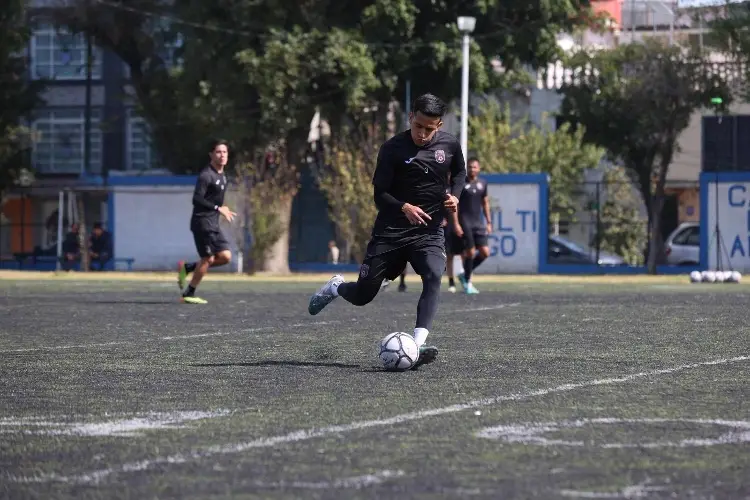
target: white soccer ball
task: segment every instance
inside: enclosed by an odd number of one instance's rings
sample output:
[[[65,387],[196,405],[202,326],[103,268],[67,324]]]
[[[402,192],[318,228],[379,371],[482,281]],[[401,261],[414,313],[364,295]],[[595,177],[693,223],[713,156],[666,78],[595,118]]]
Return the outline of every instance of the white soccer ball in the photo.
[[[702,274],[703,282],[714,283],[716,279],[715,273],[712,271],[703,271]]]
[[[714,272],[715,276],[715,282],[718,283],[723,283],[725,280],[725,273],[722,271],[716,271]]]
[[[732,283],[740,283],[741,279],[741,275],[742,274],[737,271],[732,271],[730,277],[728,281]]]
[[[699,283],[702,281],[702,277],[701,272],[696,270],[697,271],[692,271],[690,274],[690,281],[694,283]]]
[[[401,332],[393,332],[384,337],[379,344],[379,358],[386,370],[391,371],[404,371],[410,369],[418,359],[419,355],[419,349],[413,337],[407,333]]]

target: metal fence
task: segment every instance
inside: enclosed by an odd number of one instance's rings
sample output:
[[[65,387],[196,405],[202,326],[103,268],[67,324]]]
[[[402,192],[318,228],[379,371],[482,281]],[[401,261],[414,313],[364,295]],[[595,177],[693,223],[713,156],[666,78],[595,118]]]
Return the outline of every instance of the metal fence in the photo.
[[[573,191],[572,210],[564,212],[554,210],[559,201],[554,190],[554,182],[550,187],[549,229],[551,238],[557,245],[549,245],[548,261],[552,263],[608,263],[618,258],[630,264],[642,264],[648,244],[647,213],[640,194],[634,186],[627,182],[588,181],[580,184]],[[47,262],[46,268],[55,269],[60,248],[57,243],[67,236],[73,223],[85,220],[88,235],[95,222],[101,222],[107,229],[110,215],[108,201],[111,193],[117,192],[106,188],[68,191],[61,200],[61,188],[9,192],[0,201],[0,269],[40,269],[39,261]],[[293,208],[290,232],[290,262],[326,262],[329,242],[333,235],[325,204],[300,192]],[[682,222],[698,221],[700,217],[699,186],[697,182],[668,182],[661,232],[664,238]],[[180,237],[188,235],[188,213],[172,214]],[[157,211],[141,222],[149,226],[151,217],[165,217]],[[85,211],[83,219],[79,212],[82,204]],[[121,215],[144,218],[143,214]]]
[[[45,188],[17,190],[5,193],[0,203],[0,268],[9,269],[55,269],[62,242],[69,234],[73,224],[85,221],[87,234],[90,234],[93,224],[99,222],[106,226],[108,221],[107,204],[108,192],[100,190],[66,190]],[[79,204],[79,196],[83,196],[82,204]],[[83,206],[85,214],[79,213]]]
[[[648,214],[640,193],[632,183],[625,181],[612,182],[598,181],[580,183],[574,197],[575,212],[571,215],[556,213],[551,202],[549,224],[551,241],[548,259],[549,263],[588,263],[612,266],[620,261],[634,265],[644,264],[649,242]],[[696,222],[700,219],[699,182],[667,182],[666,195],[661,221],[662,239],[666,239],[682,222]],[[550,198],[555,198],[551,191]]]

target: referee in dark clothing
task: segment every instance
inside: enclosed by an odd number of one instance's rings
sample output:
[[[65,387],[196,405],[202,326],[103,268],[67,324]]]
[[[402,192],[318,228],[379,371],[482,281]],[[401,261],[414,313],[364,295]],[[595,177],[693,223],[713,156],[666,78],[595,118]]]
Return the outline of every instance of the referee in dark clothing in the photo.
[[[209,268],[229,263],[231,259],[230,245],[219,225],[219,214],[231,222],[236,214],[223,204],[228,182],[224,170],[228,160],[228,143],[223,140],[217,140],[212,143],[209,151],[210,163],[200,171],[193,195],[193,208],[190,227],[200,260],[194,263],[186,263],[182,260],[178,264],[178,284],[182,293],[182,301],[191,304],[204,304],[208,302],[203,299],[195,296],[196,289]],[[192,272],[193,276],[189,284],[185,289],[186,278]]]
[[[459,142],[454,136],[440,130],[447,107],[443,101],[431,94],[425,94],[415,100],[409,117],[410,129],[391,138],[380,149],[373,179],[375,201],[378,213],[357,282],[344,283],[342,275],[333,276],[310,300],[309,313],[315,315],[338,296],[357,306],[362,306],[372,301],[378,292],[384,279],[393,280],[401,274],[409,262],[422,280],[423,288],[418,304],[414,338],[420,349],[420,356],[414,367],[434,361],[438,352],[437,348],[424,345],[436,312],[441,280],[446,264],[444,230],[443,226],[449,212],[455,212],[465,183],[466,171],[464,159]]]

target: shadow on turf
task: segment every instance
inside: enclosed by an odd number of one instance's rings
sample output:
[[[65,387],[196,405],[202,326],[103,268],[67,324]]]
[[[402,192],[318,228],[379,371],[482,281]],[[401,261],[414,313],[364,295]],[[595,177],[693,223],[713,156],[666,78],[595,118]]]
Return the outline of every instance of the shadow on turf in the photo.
[[[332,362],[320,362],[290,361],[265,360],[267,361],[253,362],[221,363],[209,363],[191,364],[188,366],[197,367],[235,367],[233,366],[248,367],[277,366],[310,367],[321,367],[344,368],[359,368],[361,365]]]
[[[90,303],[99,304],[103,304],[112,305],[116,304],[120,305],[125,304],[139,304],[144,305],[169,304],[173,304],[176,302],[173,300],[109,300],[105,301],[97,300]]]

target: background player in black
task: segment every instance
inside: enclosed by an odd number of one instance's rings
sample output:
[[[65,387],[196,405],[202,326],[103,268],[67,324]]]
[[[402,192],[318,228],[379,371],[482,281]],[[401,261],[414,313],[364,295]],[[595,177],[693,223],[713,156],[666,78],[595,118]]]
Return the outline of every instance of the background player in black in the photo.
[[[223,265],[229,263],[231,259],[230,245],[220,228],[219,214],[231,222],[236,215],[224,203],[227,181],[224,169],[228,161],[228,146],[226,141],[218,140],[212,143],[209,151],[210,163],[200,171],[192,199],[193,209],[190,224],[200,261],[186,264],[183,260],[178,263],[178,285],[183,292],[182,297],[183,302],[194,304],[204,304],[205,300],[195,296],[195,290],[210,267]],[[189,273],[194,273],[190,283],[185,290],[186,277]]]
[[[471,157],[468,163],[466,184],[460,198],[460,209],[458,213],[459,224],[455,230],[458,237],[462,238],[464,243],[463,262],[464,272],[458,276],[467,294],[475,294],[479,292],[470,281],[472,273],[489,255],[488,236],[492,231],[490,207],[487,195],[487,184],[479,177],[480,165],[478,158]]]
[[[416,99],[409,116],[410,129],[391,138],[380,149],[373,181],[375,202],[378,208],[378,213],[357,282],[344,283],[343,277],[339,275],[333,277],[310,299],[309,314],[317,314],[339,295],[352,304],[362,306],[372,301],[378,292],[384,279],[394,279],[402,273],[408,262],[422,279],[423,288],[418,304],[414,338],[420,349],[420,356],[414,367],[433,361],[438,353],[436,348],[424,345],[437,309],[440,283],[446,262],[443,222],[449,212],[455,212],[465,180],[465,165],[459,142],[454,136],[439,130],[447,107],[440,99],[428,93]],[[449,174],[452,181],[448,190]]]

